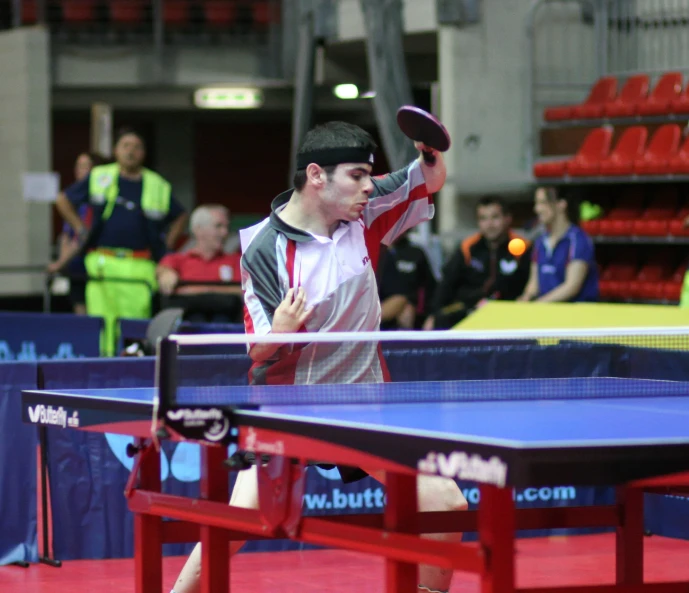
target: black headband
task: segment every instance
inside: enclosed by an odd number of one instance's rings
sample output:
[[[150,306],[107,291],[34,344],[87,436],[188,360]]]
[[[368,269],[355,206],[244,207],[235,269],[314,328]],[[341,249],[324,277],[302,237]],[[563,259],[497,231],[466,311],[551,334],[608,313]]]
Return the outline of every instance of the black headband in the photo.
[[[334,148],[317,150],[298,154],[296,166],[297,170],[305,169],[309,164],[314,163],[323,166],[337,165],[343,163],[367,163],[373,165],[374,161],[373,153],[369,150],[362,148],[345,148]]]

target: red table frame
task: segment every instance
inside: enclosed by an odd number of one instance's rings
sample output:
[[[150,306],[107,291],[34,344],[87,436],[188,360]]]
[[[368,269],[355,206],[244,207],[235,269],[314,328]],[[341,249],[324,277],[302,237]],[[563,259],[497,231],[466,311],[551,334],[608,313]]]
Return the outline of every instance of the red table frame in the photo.
[[[141,448],[125,491],[134,518],[136,593],[162,593],[162,543],[202,541],[202,593],[229,593],[229,540],[268,538],[289,538],[303,542],[374,554],[386,559],[386,592],[397,593],[416,591],[417,564],[429,564],[480,575],[482,593],[687,593],[689,582],[643,583],[643,496],[645,491],[689,486],[689,473],[666,476],[617,486],[616,504],[605,506],[516,509],[512,488],[481,484],[478,511],[417,513],[415,474],[412,469],[337,446],[320,443],[318,459],[385,469],[387,502],[383,515],[355,515],[302,518],[302,497],[304,490],[304,463],[273,455],[269,464],[259,467],[259,511],[229,507],[229,478],[222,466],[228,455],[223,447],[201,446],[201,490],[199,500],[161,493],[160,456],[151,445],[140,439]],[[598,527],[616,527],[616,580],[615,584],[525,589],[515,585],[515,532],[522,529]],[[240,427],[240,447],[275,454],[277,445],[280,453],[298,459],[312,458],[314,441],[297,435]],[[478,531],[479,546],[422,539],[418,534]]]

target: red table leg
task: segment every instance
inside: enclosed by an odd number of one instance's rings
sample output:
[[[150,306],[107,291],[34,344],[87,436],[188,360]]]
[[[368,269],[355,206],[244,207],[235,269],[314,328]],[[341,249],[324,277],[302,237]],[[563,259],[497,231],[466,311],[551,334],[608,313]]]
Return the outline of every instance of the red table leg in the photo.
[[[411,532],[416,522],[418,510],[417,503],[416,475],[398,474],[387,473],[386,478],[386,494],[387,498],[384,514],[384,526],[386,530],[401,532]],[[417,590],[418,582],[418,565],[386,559],[386,593],[408,593]]]
[[[201,574],[201,593],[229,593],[230,564],[229,559],[229,543],[226,532],[220,528],[201,525],[200,530],[201,552],[202,557]],[[229,499],[229,477],[223,466],[223,462],[227,457],[226,448],[213,446],[201,446],[201,474],[200,497],[205,500],[228,503]]]
[[[515,540],[515,510],[512,489],[481,485],[478,513],[478,525],[479,539],[483,556],[484,567],[481,576],[481,593],[512,593],[515,589],[515,567],[514,562]]]
[[[134,513],[134,522],[135,576],[136,581],[135,588],[136,593],[162,593],[162,518],[158,516]],[[141,457],[139,468],[139,488],[150,491],[161,492],[160,465],[160,452],[145,449],[138,452]],[[137,447],[142,444],[142,440],[137,440]]]
[[[643,580],[643,507],[644,495],[643,490],[638,488],[620,487],[616,491],[616,499],[620,521],[616,531],[616,580],[617,584],[632,585],[641,584]]]

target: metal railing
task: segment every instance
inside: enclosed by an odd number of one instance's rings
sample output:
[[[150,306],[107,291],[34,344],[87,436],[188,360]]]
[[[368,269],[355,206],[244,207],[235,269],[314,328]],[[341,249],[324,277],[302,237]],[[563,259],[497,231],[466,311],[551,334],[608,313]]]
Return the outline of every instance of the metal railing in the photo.
[[[143,284],[148,290],[152,300],[159,291],[145,280],[111,277],[96,277],[80,274],[73,274],[61,272],[47,272],[46,266],[36,265],[17,265],[15,266],[0,266],[0,276],[5,274],[12,275],[40,275],[44,277],[42,285],[42,304],[43,312],[47,313],[52,312],[53,284],[56,279],[63,278],[69,280],[79,280],[89,282],[111,282],[127,284]],[[176,288],[194,286],[227,287],[240,287],[242,282],[236,281],[181,281],[177,283]]]
[[[0,275],[6,274],[11,275],[39,275],[43,276],[42,290],[42,306],[44,314],[52,312],[52,303],[53,293],[52,286],[55,279],[60,278],[64,278],[70,280],[81,280],[89,282],[110,282],[128,284],[142,284],[148,289],[151,299],[156,295],[156,289],[144,280],[112,277],[96,277],[79,274],[71,274],[60,272],[51,273],[46,270],[46,266],[36,265],[18,265],[14,266],[0,266]]]
[[[24,275],[33,276],[40,275],[45,277],[42,290],[42,304],[44,312],[50,312],[51,308],[51,301],[50,284],[46,276],[48,275],[45,265],[16,265],[6,266],[0,266],[0,276],[5,275],[15,275],[19,276]]]
[[[540,153],[538,129],[544,107],[555,104],[575,103],[584,99],[595,80],[604,75],[618,75],[621,85],[629,75],[642,72],[650,74],[652,85],[661,73],[673,70],[689,73],[689,0],[534,0],[528,13],[526,28],[528,46],[527,95],[525,119],[529,167],[533,165],[534,156]]]

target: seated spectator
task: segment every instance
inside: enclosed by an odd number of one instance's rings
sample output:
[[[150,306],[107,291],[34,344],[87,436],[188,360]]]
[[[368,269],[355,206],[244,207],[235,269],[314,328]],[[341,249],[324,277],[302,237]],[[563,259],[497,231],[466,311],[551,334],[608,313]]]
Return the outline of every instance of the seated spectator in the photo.
[[[426,254],[422,248],[411,243],[407,232],[390,246],[380,262],[379,293],[382,311],[381,329],[412,329],[421,327],[429,311],[429,304],[436,286],[436,281]]]
[[[229,211],[222,205],[204,205],[196,208],[190,217],[190,229],[195,243],[193,247],[184,252],[169,254],[162,258],[157,268],[157,277],[160,291],[162,295],[162,308],[179,307],[185,309],[185,320],[196,322],[239,322],[242,318],[243,303],[241,286],[240,253],[224,253],[224,246],[229,233]]]
[[[513,256],[508,249],[509,241],[518,236],[510,230],[512,219],[507,204],[498,196],[485,196],[478,201],[476,212],[479,232],[465,239],[445,266],[433,302],[433,313],[425,322],[424,329],[450,329],[469,314],[485,299],[514,300],[523,292],[529,273],[529,245],[526,252],[520,256]]]
[[[536,190],[534,211],[546,231],[535,240],[529,279],[523,294],[517,299],[523,301],[562,302],[599,301],[598,269],[592,239],[578,226],[579,214],[579,205],[572,195],[561,195],[555,187],[541,187]]]

